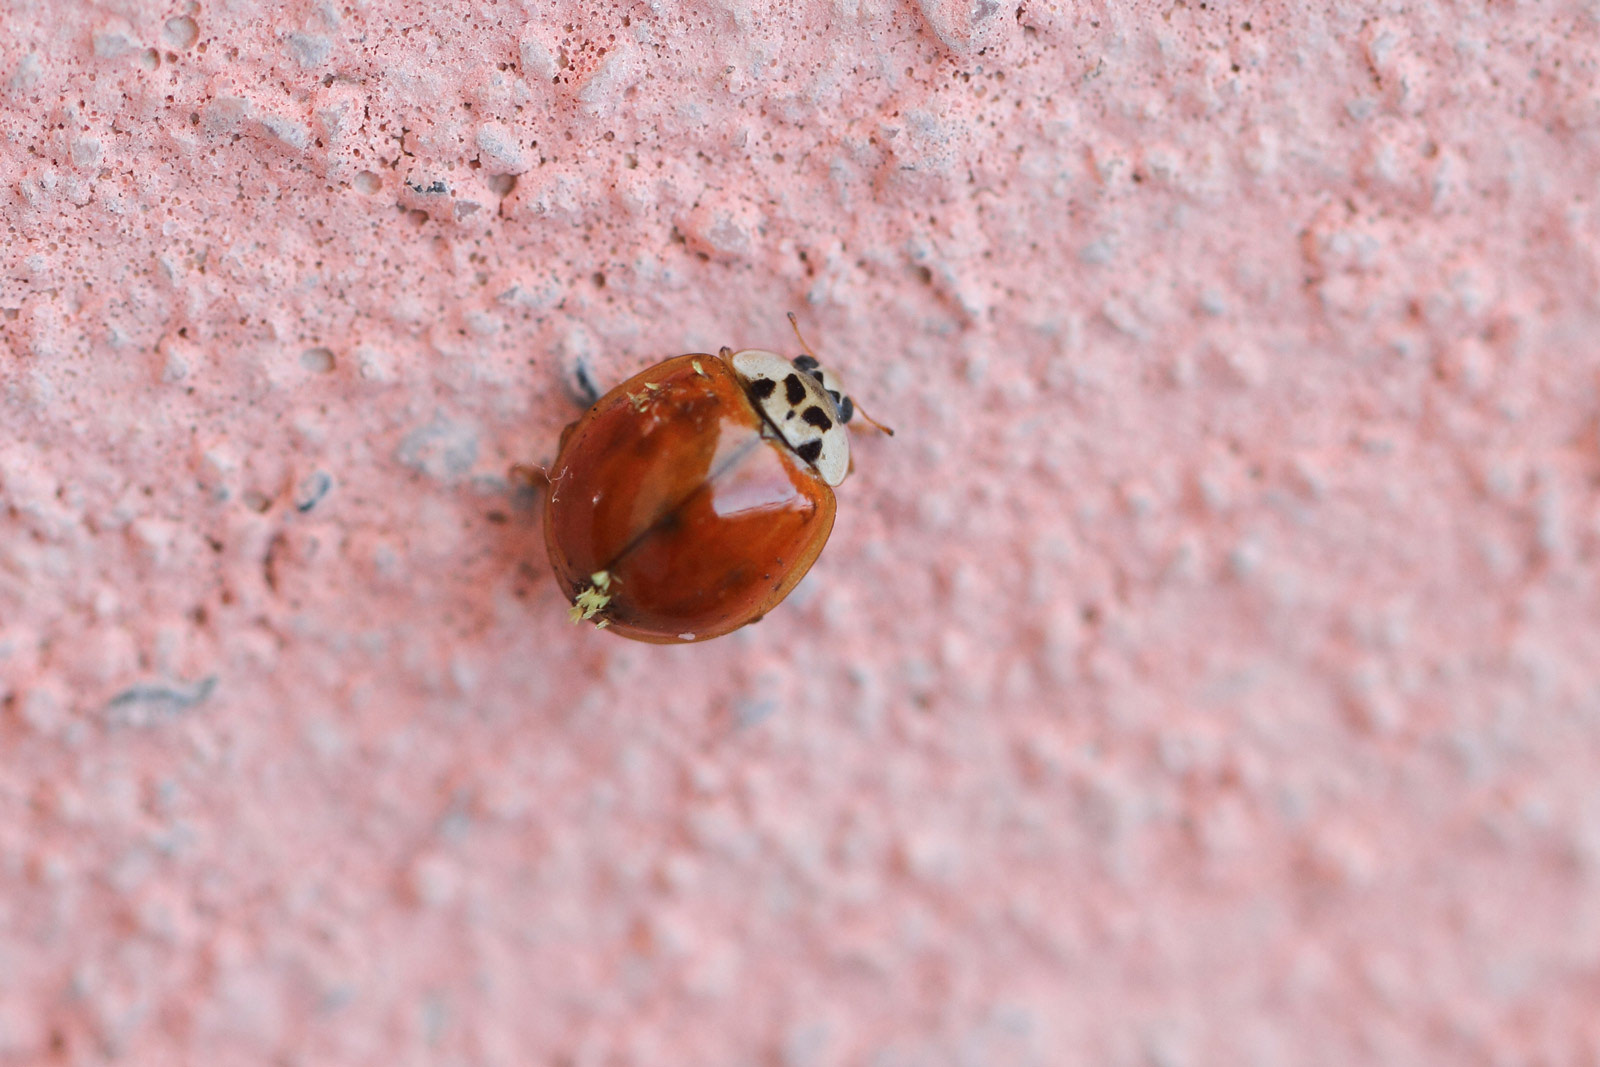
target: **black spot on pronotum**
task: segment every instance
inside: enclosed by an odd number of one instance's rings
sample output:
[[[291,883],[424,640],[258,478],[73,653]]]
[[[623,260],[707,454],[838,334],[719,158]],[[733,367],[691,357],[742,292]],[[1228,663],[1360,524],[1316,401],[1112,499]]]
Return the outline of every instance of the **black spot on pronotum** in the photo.
[[[787,401],[791,405],[798,406],[806,395],[806,389],[797,374],[790,374],[784,380]]]
[[[792,362],[795,367],[804,372],[813,373],[818,369],[819,365],[818,361],[814,358],[808,355],[802,355],[795,358]]]
[[[771,379],[764,378],[751,381],[748,387],[748,394],[756,400],[764,400],[771,396],[776,388],[776,382]]]
[[[823,431],[828,431],[834,423],[819,406],[811,405],[804,410],[802,417],[805,422]]]
[[[853,417],[854,411],[853,402],[850,397],[846,396],[837,404],[841,423],[849,423]]]
[[[820,455],[823,446],[821,440],[811,440],[799,446],[794,450],[800,457],[809,463],[814,463]]]

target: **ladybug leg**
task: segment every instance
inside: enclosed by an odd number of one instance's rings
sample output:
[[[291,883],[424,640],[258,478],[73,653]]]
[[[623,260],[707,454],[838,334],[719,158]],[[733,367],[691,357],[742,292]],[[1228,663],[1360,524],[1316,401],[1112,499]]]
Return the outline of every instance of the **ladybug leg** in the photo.
[[[801,334],[798,325],[797,316],[791,310],[787,316],[797,340],[806,356],[811,358],[811,367],[815,367],[818,361],[815,353]]]
[[[515,463],[508,468],[506,476],[511,499],[515,506],[519,508],[531,507],[542,495],[546,487],[550,485],[549,469],[543,465]]]
[[[531,491],[549,484],[548,470],[542,466],[516,463],[508,469],[507,478],[511,486],[517,491]]]
[[[575,363],[569,388],[572,395],[585,409],[593,406],[600,398],[601,392],[591,377],[589,368],[585,360],[579,359]]]

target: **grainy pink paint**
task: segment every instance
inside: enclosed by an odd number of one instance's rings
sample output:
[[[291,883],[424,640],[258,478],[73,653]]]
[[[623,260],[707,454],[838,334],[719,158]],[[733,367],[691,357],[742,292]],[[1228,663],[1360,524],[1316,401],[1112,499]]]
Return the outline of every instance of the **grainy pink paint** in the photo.
[[[1592,2],[1259,4],[947,0],[657,4],[8,0],[0,38],[0,1063],[917,1067],[1600,1063],[1600,9]],[[543,561],[536,505],[507,486],[511,463],[551,459],[579,366],[603,384],[682,350],[788,344],[788,309],[896,439],[859,437],[832,544],[798,593],[757,627],[704,647],[643,648],[568,623]]]

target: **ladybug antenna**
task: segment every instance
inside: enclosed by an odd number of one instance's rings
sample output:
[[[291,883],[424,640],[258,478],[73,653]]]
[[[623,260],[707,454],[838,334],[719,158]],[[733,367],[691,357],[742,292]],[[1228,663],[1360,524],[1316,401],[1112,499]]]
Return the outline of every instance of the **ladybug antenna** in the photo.
[[[787,316],[797,339],[803,351],[814,359],[817,358],[815,353],[802,336],[799,329],[796,314],[790,311]]]
[[[862,409],[858,403],[855,404],[852,397],[852,405],[854,409],[854,414],[863,419],[874,428],[885,435],[890,437],[894,436],[894,430],[887,426],[878,422]]]
[[[887,436],[895,436],[892,428],[878,422],[865,412],[852,398],[846,397],[841,400],[844,406],[843,419],[847,423],[857,414],[877,430]],[[803,350],[814,361],[818,360],[816,355],[800,333],[796,314],[791,311],[786,313],[796,337]],[[842,398],[835,394],[836,403]]]

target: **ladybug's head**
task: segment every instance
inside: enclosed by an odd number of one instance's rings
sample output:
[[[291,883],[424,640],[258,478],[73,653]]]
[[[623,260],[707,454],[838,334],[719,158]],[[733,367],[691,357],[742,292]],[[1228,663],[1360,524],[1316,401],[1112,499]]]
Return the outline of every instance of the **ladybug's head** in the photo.
[[[849,442],[844,413],[825,385],[820,368],[810,370],[771,351],[748,349],[725,355],[751,401],[778,438],[801,459],[813,467],[827,485],[839,485],[850,470]]]
[[[880,431],[892,435],[892,431],[860,412],[834,375],[824,370],[800,334],[794,314],[788,316],[805,353],[791,360],[769,351],[747,350],[736,353],[723,351],[755,407],[792,451],[815,469],[823,481],[832,486],[839,485],[850,471],[849,434],[846,425],[858,414]]]

